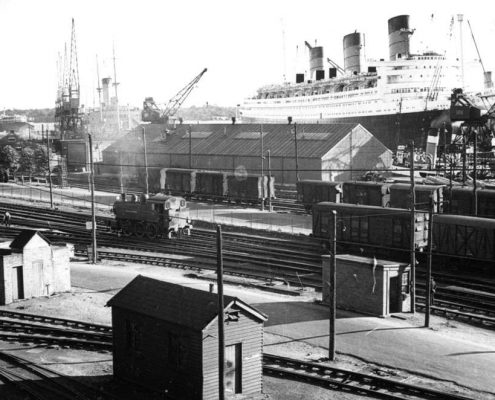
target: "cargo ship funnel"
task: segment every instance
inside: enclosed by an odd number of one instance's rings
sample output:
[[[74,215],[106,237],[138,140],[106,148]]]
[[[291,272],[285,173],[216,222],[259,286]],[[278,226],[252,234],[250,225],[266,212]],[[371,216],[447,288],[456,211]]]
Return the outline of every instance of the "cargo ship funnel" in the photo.
[[[492,73],[492,71],[485,71],[484,74],[484,85],[485,89],[488,89],[493,88]]]
[[[403,58],[408,58],[410,54],[410,42],[409,37],[414,31],[409,28],[409,15],[399,15],[388,20],[389,46],[389,53],[391,61]]]
[[[344,62],[344,69],[345,73],[356,74],[360,73],[364,69],[365,59],[365,35],[361,33],[355,32],[344,36],[343,40]]]
[[[109,86],[110,84],[111,78],[107,77],[109,78],[102,78],[103,94],[103,100],[104,106],[110,106]]]

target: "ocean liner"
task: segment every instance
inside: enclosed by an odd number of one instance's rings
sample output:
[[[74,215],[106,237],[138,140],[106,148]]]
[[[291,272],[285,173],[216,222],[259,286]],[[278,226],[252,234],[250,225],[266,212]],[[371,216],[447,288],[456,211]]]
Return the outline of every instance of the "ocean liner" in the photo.
[[[258,89],[256,97],[245,100],[240,110],[243,122],[281,123],[290,120],[299,123],[327,123],[356,122],[360,123],[391,149],[395,150],[398,145],[405,144],[414,138],[416,145],[425,148],[428,132],[446,132],[450,129],[449,112],[452,89],[458,87],[460,79],[459,66],[449,61],[445,54],[430,52],[419,54],[410,54],[410,37],[414,32],[409,26],[409,15],[400,15],[388,20],[389,46],[389,60],[372,61],[365,58],[365,35],[356,31],[343,37],[344,69],[329,59],[324,60],[323,47],[313,47],[306,42],[309,52],[309,75],[296,73],[296,82],[268,86]],[[331,66],[325,78],[325,64],[327,60]]]

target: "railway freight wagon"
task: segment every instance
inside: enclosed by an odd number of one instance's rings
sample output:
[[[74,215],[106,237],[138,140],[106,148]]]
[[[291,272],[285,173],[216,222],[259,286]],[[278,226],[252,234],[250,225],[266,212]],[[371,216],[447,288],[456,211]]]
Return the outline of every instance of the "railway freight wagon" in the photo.
[[[120,232],[126,236],[135,235],[139,237],[145,237],[152,239],[159,237],[165,237],[170,238],[174,235],[189,234],[192,227],[189,212],[184,198],[158,194],[148,198],[146,195],[141,195],[139,201],[135,195],[127,195],[123,194],[113,205],[113,211],[115,215],[115,219],[111,224],[111,228]]]
[[[418,210],[428,210],[430,206],[430,196],[433,196],[434,204],[433,212],[438,213],[443,213],[443,194],[445,186],[441,185],[415,185],[415,208]],[[390,187],[390,207],[399,208],[410,209],[411,198],[410,194],[411,190],[411,184],[392,184]]]
[[[386,207],[390,207],[390,183],[386,183],[362,181],[353,181],[349,182],[344,182],[342,186],[343,196],[343,202],[351,204],[357,204]]]
[[[341,249],[352,251],[366,248],[368,255],[385,255],[389,258],[394,251],[399,259],[408,259],[411,245],[410,236],[411,213],[403,209],[325,202],[313,205],[313,236],[326,239],[333,240],[333,217],[332,210],[337,211],[337,243]],[[427,246],[428,226],[428,212],[417,211],[415,221],[414,238],[416,250],[422,249]]]
[[[229,174],[227,177],[227,199],[230,201],[234,201],[238,203],[249,203],[253,204],[258,203],[268,194],[268,176],[250,175],[245,175],[241,177],[234,174]]]
[[[160,171],[160,186],[163,192],[167,194],[175,194],[189,197],[196,191],[196,171],[187,169],[173,168],[165,168]]]
[[[195,197],[201,200],[209,200],[220,201],[224,199],[227,195],[228,190],[226,173],[211,171],[197,171],[195,175],[195,188],[193,192],[194,196]]]
[[[316,180],[301,180],[296,183],[297,196],[297,200],[302,203],[307,211],[311,210],[313,205],[317,203],[326,201],[330,202],[339,203],[342,201],[342,182],[335,182]]]
[[[450,212],[450,213],[460,215],[474,215],[474,195],[472,187],[454,187],[450,188],[446,188],[445,199],[449,201],[449,205],[444,208]],[[491,189],[478,189],[476,193],[477,199],[477,217],[495,218],[495,190]]]
[[[455,258],[460,259],[475,259],[483,263],[495,261],[495,220],[492,219],[458,215],[435,215],[433,219],[433,252],[437,255],[447,256],[451,259]],[[482,265],[491,269],[491,265]]]

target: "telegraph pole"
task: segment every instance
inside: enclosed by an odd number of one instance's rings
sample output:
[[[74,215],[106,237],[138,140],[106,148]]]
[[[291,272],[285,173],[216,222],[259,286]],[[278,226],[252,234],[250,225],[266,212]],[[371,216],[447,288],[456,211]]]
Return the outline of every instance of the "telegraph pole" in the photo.
[[[95,208],[94,185],[94,168],[93,159],[92,142],[92,138],[91,134],[88,134],[89,144],[90,166],[90,171],[91,193],[92,227],[92,263],[95,264],[97,263],[97,254],[96,233],[96,225]]]
[[[192,128],[190,124],[188,127],[189,145],[189,169],[192,169]]]
[[[262,125],[260,125],[260,131],[261,151],[261,182],[262,190],[261,207],[261,211],[264,211],[265,189],[264,178],[264,163],[263,136],[263,132]]]
[[[331,210],[333,222],[332,226],[333,234],[331,246],[331,260],[329,281],[330,291],[329,306],[330,304],[329,333],[329,357],[330,361],[335,361],[335,333],[336,311],[336,251],[337,222],[337,213],[335,210]]]
[[[224,376],[225,360],[225,349],[224,326],[224,310],[223,287],[223,268],[222,245],[222,233],[221,226],[217,224],[217,275],[218,297],[218,349],[219,358],[218,362],[219,372],[219,400],[224,400],[225,396]]]
[[[414,315],[415,312],[416,298],[415,288],[416,290],[416,262],[415,251],[416,247],[415,238],[415,204],[416,200],[415,195],[415,188],[414,165],[414,141],[415,140],[411,141],[410,160],[410,168],[411,190],[411,201],[410,205],[411,209],[410,226],[410,247],[411,255],[410,253],[411,271],[411,311]]]
[[[296,177],[296,181],[299,181],[299,177],[298,158],[298,154],[297,135],[297,123],[294,123],[294,129],[295,147],[295,159]]]
[[[270,149],[267,150],[268,160],[268,198],[269,212],[271,212],[273,211],[272,200],[272,196],[271,187],[272,189],[271,182],[271,153]]]
[[[425,323],[425,327],[429,327],[430,321],[431,308],[432,300],[431,296],[432,292],[432,256],[433,234],[433,216],[434,200],[432,195],[430,195],[429,213],[428,230],[428,248],[427,263],[426,286],[426,300]]]
[[[48,128],[46,133],[47,150],[48,170],[48,175],[50,194],[50,208],[53,208],[53,200],[52,179],[51,175],[50,154],[50,144],[48,132]],[[44,126],[42,123],[42,136],[44,131]]]
[[[477,128],[473,129],[474,137],[473,159],[473,170],[474,168],[473,177],[473,204],[474,216],[477,216],[478,212],[477,195],[477,132]]]
[[[144,152],[145,172],[145,185],[146,195],[150,194],[149,193],[149,184],[148,169],[147,152],[147,148],[145,131],[145,127],[143,127],[142,130],[143,140]]]
[[[123,163],[122,154],[122,150],[119,150],[119,155],[120,173],[120,191],[122,195],[124,192],[123,175]]]

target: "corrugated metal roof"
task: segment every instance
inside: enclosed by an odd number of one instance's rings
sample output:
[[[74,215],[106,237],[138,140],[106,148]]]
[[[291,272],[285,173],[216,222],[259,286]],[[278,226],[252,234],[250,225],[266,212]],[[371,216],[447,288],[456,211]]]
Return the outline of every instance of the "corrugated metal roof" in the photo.
[[[294,125],[280,124],[267,124],[263,125],[251,124],[238,124],[234,125],[220,124],[191,125],[192,132],[192,150],[193,154],[210,155],[227,155],[248,156],[259,155],[261,150],[261,143],[260,136],[259,131],[263,132],[263,146],[265,151],[271,149],[271,156],[295,156]],[[188,125],[180,125],[175,129],[169,129],[167,134],[164,125],[142,125],[107,150],[114,151],[120,148],[127,152],[135,147],[136,142],[142,143],[142,127],[145,127],[148,146],[148,154],[155,153],[162,154],[189,154],[189,136],[187,132]],[[299,157],[321,158],[354,129],[370,134],[367,130],[357,123],[343,123],[339,124],[297,124],[297,144]],[[207,137],[194,132],[212,132]],[[138,147],[137,152],[142,152]]]
[[[218,297],[216,293],[212,293],[146,277],[139,275],[107,302],[107,306],[115,306],[183,326],[196,330],[201,330],[209,324],[217,315]],[[237,303],[245,310],[261,321],[267,320],[264,314],[235,297],[224,296],[224,302],[226,309],[231,302]]]

